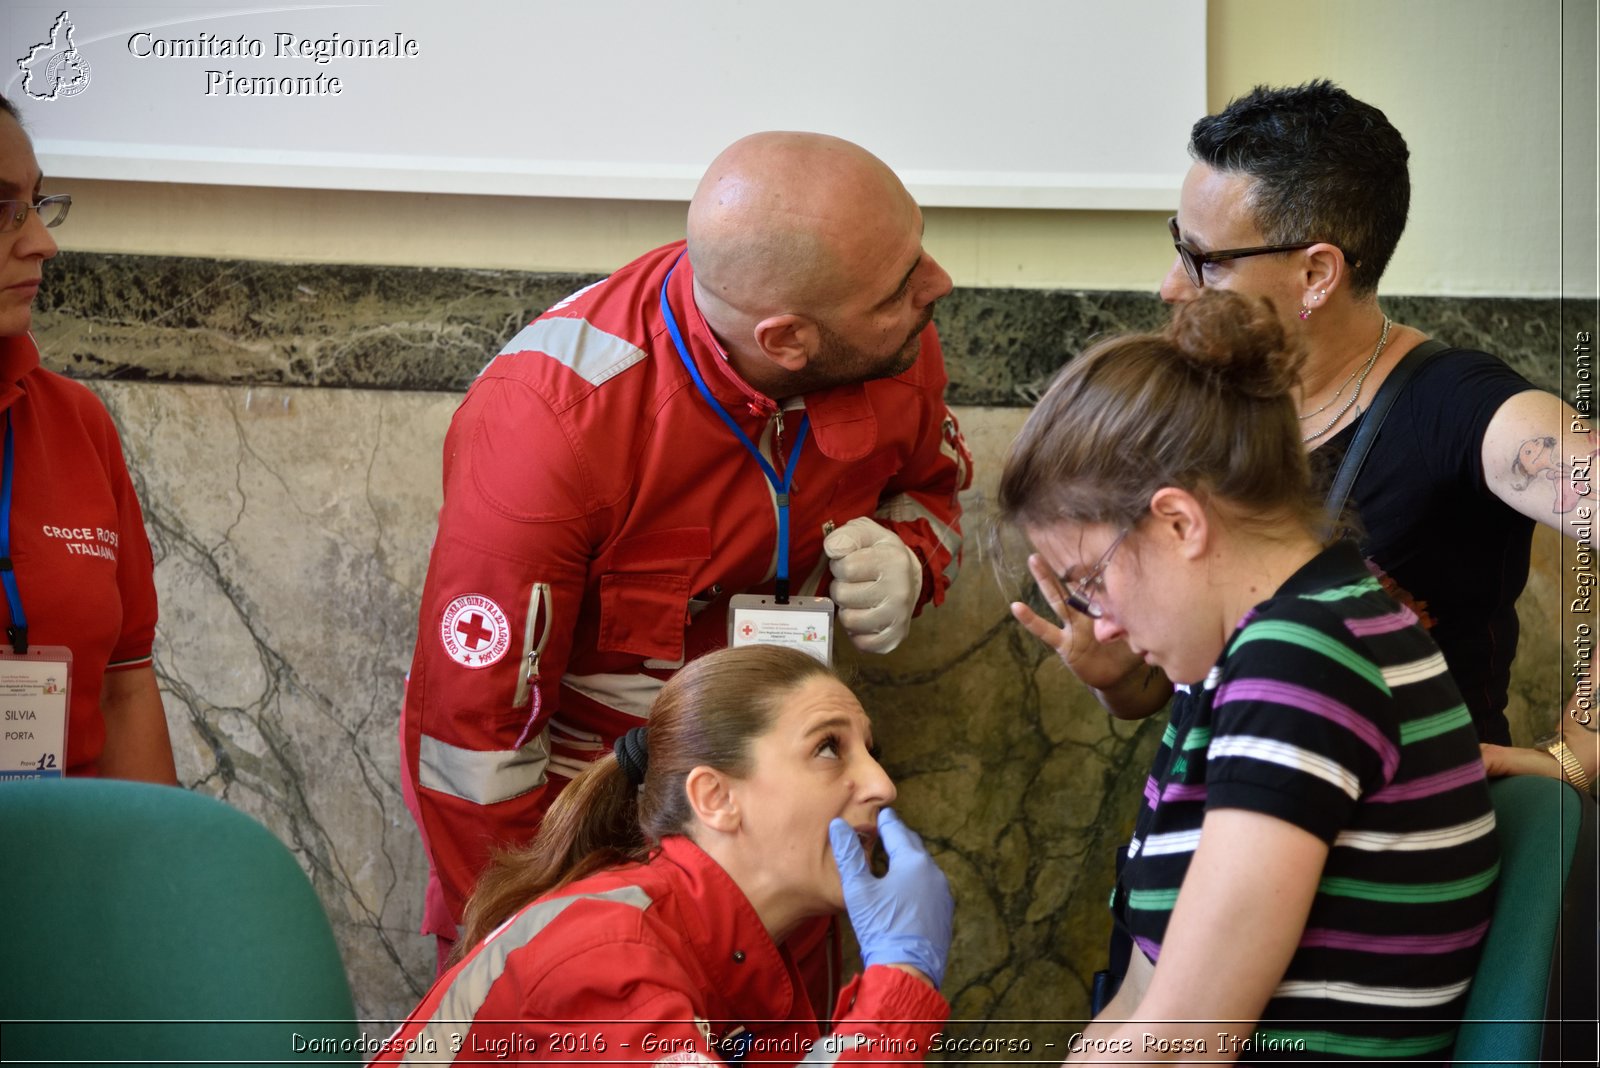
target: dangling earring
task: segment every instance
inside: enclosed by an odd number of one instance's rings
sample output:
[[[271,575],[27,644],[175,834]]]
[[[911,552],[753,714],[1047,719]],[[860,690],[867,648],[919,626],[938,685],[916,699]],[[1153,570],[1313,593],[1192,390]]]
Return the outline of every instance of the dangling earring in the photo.
[[[1303,301],[1298,316],[1303,321],[1308,319],[1313,312]],[[1326,289],[1319,290],[1317,295],[1311,299],[1316,300],[1326,296]]]

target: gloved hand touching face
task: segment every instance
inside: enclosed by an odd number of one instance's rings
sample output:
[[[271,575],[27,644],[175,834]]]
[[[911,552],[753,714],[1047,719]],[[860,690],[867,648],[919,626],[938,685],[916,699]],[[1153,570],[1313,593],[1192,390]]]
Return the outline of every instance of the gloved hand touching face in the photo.
[[[946,877],[927,852],[918,836],[901,821],[891,808],[885,807],[878,813],[878,829],[889,859],[888,872],[880,879],[871,872],[866,855],[853,828],[845,820],[834,818],[829,825],[830,844],[840,873],[846,908],[866,965],[910,965],[926,975],[937,988],[942,982],[951,941],[954,903]]]
[[[830,559],[832,578],[830,595],[838,608],[838,621],[857,648],[865,652],[886,653],[896,648],[909,630],[910,621],[918,602],[922,584],[922,565],[918,557],[892,532],[868,517],[857,517],[831,533],[824,539],[823,550]]]

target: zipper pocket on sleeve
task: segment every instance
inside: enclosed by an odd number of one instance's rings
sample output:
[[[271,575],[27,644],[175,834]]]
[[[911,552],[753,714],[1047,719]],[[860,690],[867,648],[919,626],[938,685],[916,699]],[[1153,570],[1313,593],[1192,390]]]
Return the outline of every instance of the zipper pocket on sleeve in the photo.
[[[550,583],[536,582],[531,587],[526,619],[522,666],[514,696],[513,708],[520,708],[529,700],[534,686],[540,679],[540,659],[548,641],[552,626],[553,604]]]

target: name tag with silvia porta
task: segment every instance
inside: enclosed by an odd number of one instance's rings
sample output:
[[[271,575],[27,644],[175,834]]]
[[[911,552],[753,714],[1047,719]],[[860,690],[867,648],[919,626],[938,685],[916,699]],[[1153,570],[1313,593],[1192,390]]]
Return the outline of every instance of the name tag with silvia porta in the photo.
[[[66,739],[72,652],[64,646],[33,646],[26,653],[0,652],[0,782],[63,777],[66,760]]]
[[[730,598],[728,645],[732,647],[762,644],[789,646],[810,654],[826,664],[831,664],[834,605],[830,598],[794,596],[781,605],[772,595],[740,594]]]

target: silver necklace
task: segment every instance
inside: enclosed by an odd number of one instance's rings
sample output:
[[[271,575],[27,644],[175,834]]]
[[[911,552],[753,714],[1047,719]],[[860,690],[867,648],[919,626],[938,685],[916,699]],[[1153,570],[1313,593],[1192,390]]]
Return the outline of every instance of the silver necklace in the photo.
[[[1302,422],[1307,421],[1322,413],[1338,401],[1347,387],[1361,374],[1362,368],[1358,367],[1353,369],[1340,386],[1324,404],[1312,411],[1297,417]]]
[[[1372,354],[1359,371],[1354,392],[1344,405],[1330,421],[1319,429],[1303,438],[1302,443],[1310,443],[1326,434],[1341,421],[1359,399],[1365,380],[1385,348],[1391,325],[1391,319],[1385,317],[1381,334],[1377,345]],[[1325,406],[1310,414],[1314,415],[1325,409],[1329,405]]]

